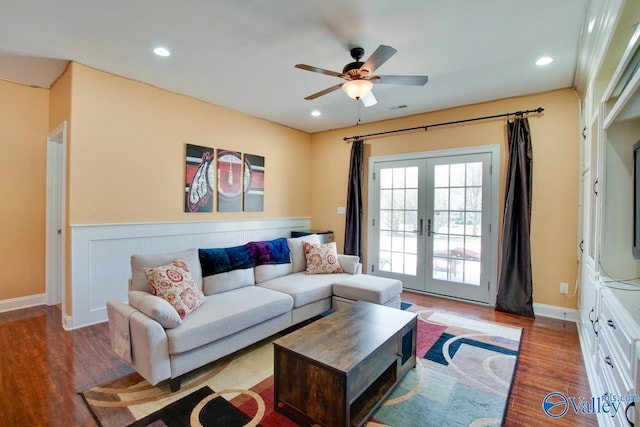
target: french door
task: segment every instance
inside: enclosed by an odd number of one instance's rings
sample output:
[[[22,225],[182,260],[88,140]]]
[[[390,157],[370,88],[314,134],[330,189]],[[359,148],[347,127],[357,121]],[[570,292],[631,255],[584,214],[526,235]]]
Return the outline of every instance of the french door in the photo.
[[[370,246],[368,251],[371,274],[401,279],[405,288],[446,296],[470,300],[489,304],[495,296],[497,239],[492,235],[492,223],[497,219],[494,196],[497,180],[492,179],[492,161],[498,157],[496,148],[486,151],[470,152],[466,149],[461,153],[451,154],[452,150],[445,152],[426,153],[403,159],[373,159],[370,205],[372,216],[369,226]]]

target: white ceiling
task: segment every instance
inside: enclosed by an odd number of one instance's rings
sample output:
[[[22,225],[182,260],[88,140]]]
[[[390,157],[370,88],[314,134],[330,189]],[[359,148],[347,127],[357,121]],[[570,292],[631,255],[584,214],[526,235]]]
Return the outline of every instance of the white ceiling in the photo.
[[[0,78],[49,88],[70,60],[308,132],[351,126],[356,123],[356,101],[350,99],[339,90],[309,102],[304,97],[341,82],[338,78],[293,68],[295,64],[302,63],[340,72],[345,64],[352,61],[347,46],[356,45],[365,48],[364,60],[382,43],[399,51],[374,73],[386,75],[406,74],[430,76],[426,87],[375,85],[373,91],[378,101],[376,106],[360,109],[363,123],[463,105],[573,86],[579,44],[590,0],[240,0],[80,0],[0,0]],[[151,50],[161,44],[173,53],[168,59],[155,56]],[[536,67],[535,60],[545,54],[556,59],[548,67]],[[310,116],[312,109],[323,113],[319,118]],[[523,109],[538,107],[523,104]]]

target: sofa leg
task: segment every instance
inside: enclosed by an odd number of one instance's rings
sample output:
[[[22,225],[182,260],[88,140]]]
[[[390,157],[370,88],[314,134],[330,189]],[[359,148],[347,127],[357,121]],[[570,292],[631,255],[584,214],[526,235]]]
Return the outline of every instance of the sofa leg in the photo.
[[[181,377],[176,377],[178,378],[172,378],[169,380],[170,384],[170,388],[172,392],[176,392],[180,390],[181,386]]]

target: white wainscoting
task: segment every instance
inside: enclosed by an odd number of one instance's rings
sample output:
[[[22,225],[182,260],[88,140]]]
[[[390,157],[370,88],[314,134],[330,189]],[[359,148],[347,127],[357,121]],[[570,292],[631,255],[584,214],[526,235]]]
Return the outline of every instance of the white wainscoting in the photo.
[[[71,318],[65,320],[66,328],[73,329],[107,321],[106,301],[113,299],[127,302],[128,282],[130,275],[130,258],[132,254],[168,252],[192,248],[209,248],[234,246],[257,240],[266,240],[290,236],[291,231],[310,229],[310,218],[287,218],[281,219],[162,223],[109,224],[97,225],[71,225],[71,251],[72,313]]]

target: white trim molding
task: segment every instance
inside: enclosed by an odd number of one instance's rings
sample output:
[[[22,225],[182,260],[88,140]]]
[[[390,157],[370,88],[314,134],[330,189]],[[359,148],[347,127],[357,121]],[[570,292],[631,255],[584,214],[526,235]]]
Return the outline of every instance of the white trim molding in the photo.
[[[32,295],[20,297],[9,299],[0,300],[0,313],[15,310],[27,308],[46,304],[46,294],[35,294],[37,295]]]
[[[535,315],[538,316],[551,318],[569,321],[576,323],[578,322],[579,315],[577,310],[569,308],[538,303],[533,303],[533,307]]]
[[[65,320],[65,329],[74,329],[107,321],[106,302],[110,300],[128,301],[128,280],[131,274],[130,259],[132,254],[169,252],[192,248],[230,247],[257,240],[266,240],[290,236],[291,231],[310,229],[310,218],[285,218],[278,219],[206,221],[194,222],[140,223],[128,223],[85,225],[71,225],[71,317]]]

